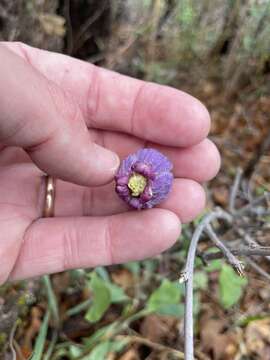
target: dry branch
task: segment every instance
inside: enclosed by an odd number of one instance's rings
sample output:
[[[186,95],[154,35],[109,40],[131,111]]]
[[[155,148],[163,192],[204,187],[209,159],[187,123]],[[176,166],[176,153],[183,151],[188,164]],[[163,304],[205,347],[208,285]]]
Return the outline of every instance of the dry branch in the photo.
[[[230,195],[229,207],[230,213],[218,208],[207,215],[200,223],[195,230],[191,240],[186,263],[184,270],[180,274],[179,282],[185,282],[186,293],[185,296],[185,317],[184,321],[185,343],[185,360],[194,360],[193,325],[193,276],[195,259],[198,243],[204,232],[208,235],[210,239],[221,252],[216,253],[200,254],[201,259],[205,262],[223,257],[229,262],[240,276],[244,275],[243,271],[244,267],[242,262],[238,260],[236,256],[240,256],[251,257],[247,259],[250,266],[270,281],[270,275],[255,262],[252,257],[257,256],[262,256],[270,260],[270,247],[260,246],[249,233],[246,226],[248,221],[254,219],[253,206],[263,205],[268,206],[269,198],[269,193],[254,199],[248,204],[237,210],[235,205],[241,183],[242,170],[238,169],[236,175],[235,180]],[[212,222],[217,219],[221,219],[227,222],[236,234],[240,235],[242,241],[249,246],[241,244],[237,248],[233,248],[221,241],[211,225]]]

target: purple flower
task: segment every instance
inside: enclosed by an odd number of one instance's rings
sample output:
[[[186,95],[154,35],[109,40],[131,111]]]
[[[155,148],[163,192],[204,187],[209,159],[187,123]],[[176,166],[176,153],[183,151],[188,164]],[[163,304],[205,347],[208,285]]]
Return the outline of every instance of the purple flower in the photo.
[[[127,202],[132,208],[141,209],[151,208],[158,204],[165,199],[166,199],[171,189],[173,180],[172,165],[170,161],[162,154],[156,150],[152,149],[141,149],[134,154],[130,155],[124,160],[123,160],[115,177],[116,185],[116,191],[120,198]]]

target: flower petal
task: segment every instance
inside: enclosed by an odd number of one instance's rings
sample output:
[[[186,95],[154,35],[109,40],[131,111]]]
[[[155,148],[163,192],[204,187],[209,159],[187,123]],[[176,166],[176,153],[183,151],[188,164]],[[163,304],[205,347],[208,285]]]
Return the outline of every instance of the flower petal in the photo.
[[[173,180],[173,174],[171,173],[172,165],[170,161],[162,154],[156,150],[152,149],[141,149],[134,154],[129,156],[124,160],[123,160],[115,178],[116,182],[116,191],[121,198],[132,207],[138,209],[152,208],[154,206],[158,204],[167,197],[171,189]],[[136,190],[138,177],[143,177],[145,182],[144,189],[137,192],[133,190]],[[131,179],[135,179],[135,183],[130,183]]]
[[[156,177],[157,178],[153,181],[152,186],[153,196],[150,202],[152,206],[156,205],[165,199],[168,195],[171,189],[173,180],[173,176],[172,173],[166,172],[167,173],[163,173]]]
[[[122,162],[118,171],[117,176],[118,177],[129,176],[130,174],[132,165],[136,163],[138,160],[138,158],[136,154],[131,154],[133,155],[129,155],[126,159],[125,158]]]
[[[142,149],[137,152],[136,155],[140,161],[150,164],[155,172],[171,171],[172,169],[172,163],[162,154],[156,150],[155,149],[145,148],[147,149]]]

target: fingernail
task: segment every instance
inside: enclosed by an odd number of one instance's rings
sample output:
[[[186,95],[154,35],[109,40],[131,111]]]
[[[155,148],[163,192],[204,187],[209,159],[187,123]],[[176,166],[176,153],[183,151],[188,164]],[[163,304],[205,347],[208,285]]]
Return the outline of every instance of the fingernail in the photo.
[[[103,171],[108,171],[112,173],[115,173],[118,168],[120,164],[120,160],[117,154],[113,152],[98,145],[96,145],[96,150],[97,160],[96,158],[97,163]]]

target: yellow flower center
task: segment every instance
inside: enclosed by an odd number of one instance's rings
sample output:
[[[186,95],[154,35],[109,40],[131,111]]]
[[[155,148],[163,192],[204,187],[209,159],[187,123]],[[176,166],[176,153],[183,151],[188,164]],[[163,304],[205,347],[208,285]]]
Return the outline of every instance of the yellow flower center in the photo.
[[[140,196],[143,192],[147,184],[147,181],[145,177],[139,174],[136,173],[130,177],[128,182],[128,186],[131,191],[131,195],[135,197],[136,197]]]

